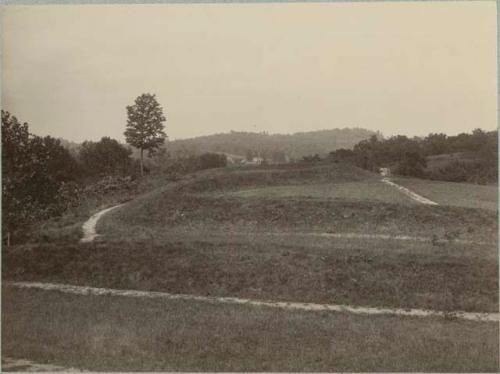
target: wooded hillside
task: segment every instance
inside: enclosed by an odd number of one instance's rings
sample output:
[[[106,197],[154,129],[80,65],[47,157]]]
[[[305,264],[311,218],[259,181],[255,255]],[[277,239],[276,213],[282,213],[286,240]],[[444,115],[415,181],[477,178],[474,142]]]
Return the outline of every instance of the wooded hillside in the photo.
[[[351,148],[360,141],[367,139],[373,135],[382,136],[370,130],[358,128],[345,128],[306,132],[291,134],[277,134],[242,132],[233,132],[172,141],[166,144],[168,151],[174,153],[184,150],[195,153],[221,152],[243,156],[247,156],[250,152],[265,158],[272,158],[274,154],[281,153],[292,159],[300,159],[305,156],[317,154],[324,156],[333,150],[341,148]]]

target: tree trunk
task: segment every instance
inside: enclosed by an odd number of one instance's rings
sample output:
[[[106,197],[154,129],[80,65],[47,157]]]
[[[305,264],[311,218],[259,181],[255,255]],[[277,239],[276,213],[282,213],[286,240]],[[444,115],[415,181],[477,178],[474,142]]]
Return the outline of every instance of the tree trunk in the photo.
[[[141,176],[142,178],[144,173],[143,168],[143,150],[141,147],[140,158],[140,166]]]

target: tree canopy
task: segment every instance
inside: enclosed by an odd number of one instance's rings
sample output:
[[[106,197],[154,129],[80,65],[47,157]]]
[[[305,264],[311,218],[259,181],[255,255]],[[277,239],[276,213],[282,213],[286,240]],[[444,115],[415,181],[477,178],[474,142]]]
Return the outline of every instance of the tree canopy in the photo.
[[[126,107],[128,116],[126,129],[124,134],[126,138],[127,143],[141,150],[141,175],[143,172],[143,151],[147,149],[150,156],[165,142],[166,136],[163,123],[166,120],[163,114],[163,110],[156,99],[154,94],[145,93],[137,97],[134,104]]]

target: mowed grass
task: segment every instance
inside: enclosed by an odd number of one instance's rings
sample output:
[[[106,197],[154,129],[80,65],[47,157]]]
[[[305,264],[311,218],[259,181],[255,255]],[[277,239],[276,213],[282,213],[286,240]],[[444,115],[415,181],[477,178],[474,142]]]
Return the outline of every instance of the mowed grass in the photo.
[[[393,189],[392,187],[382,183],[376,179],[369,179],[364,181],[337,183],[292,185],[264,187],[251,189],[246,189],[228,193],[223,195],[247,198],[249,197],[256,198],[267,198],[282,199],[297,198],[326,200],[331,199],[358,202],[368,202],[373,201],[393,203],[409,205],[417,204],[415,201]],[[223,194],[215,194],[217,197]]]
[[[28,358],[41,363],[49,363],[95,371],[315,371],[464,372],[497,372],[499,363],[498,348],[498,324],[430,318],[402,318],[386,316],[357,316],[340,313],[287,311],[267,308],[179,301],[67,295],[54,292],[2,289],[2,354],[9,357]]]
[[[441,205],[485,209],[493,211],[498,211],[498,186],[489,186],[477,185],[466,183],[461,183],[438,181],[425,180],[421,179],[404,177],[394,177],[393,180],[397,183],[423,196],[436,202]]]

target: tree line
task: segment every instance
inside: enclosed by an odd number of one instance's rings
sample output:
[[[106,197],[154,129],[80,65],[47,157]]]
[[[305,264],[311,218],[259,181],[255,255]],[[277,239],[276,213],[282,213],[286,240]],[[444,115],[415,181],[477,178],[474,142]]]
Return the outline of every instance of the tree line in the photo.
[[[382,167],[389,167],[393,173],[407,176],[457,182],[468,182],[480,184],[496,183],[498,179],[498,131],[486,132],[480,129],[475,129],[471,134],[463,133],[452,137],[441,133],[432,133],[422,138],[418,137],[410,138],[400,135],[385,139],[374,136],[355,145],[353,149],[339,149],[330,153],[330,158],[337,160],[351,161],[361,168],[377,172]]]

